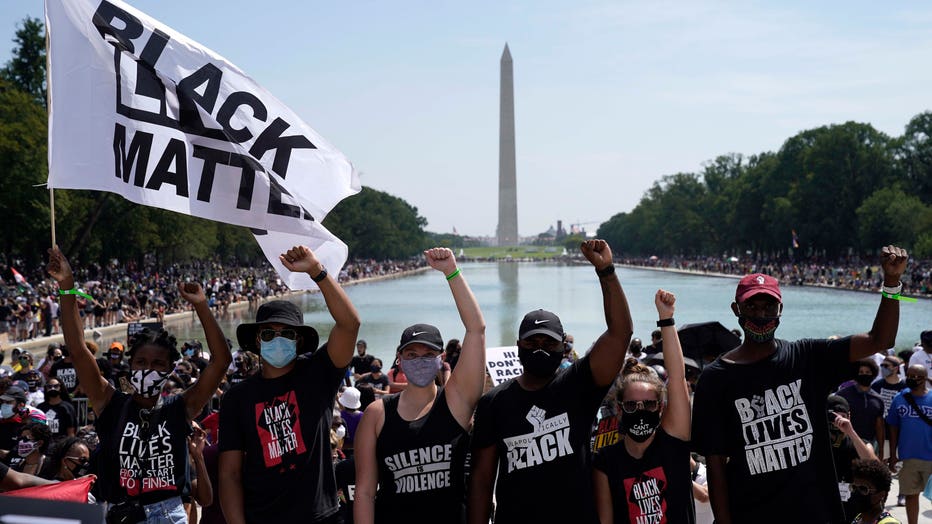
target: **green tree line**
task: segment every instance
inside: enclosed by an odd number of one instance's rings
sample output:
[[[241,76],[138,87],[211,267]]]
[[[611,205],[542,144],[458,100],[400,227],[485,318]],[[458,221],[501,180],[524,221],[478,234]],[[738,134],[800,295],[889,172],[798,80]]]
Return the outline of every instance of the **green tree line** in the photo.
[[[919,257],[932,257],[932,113],[924,112],[911,119],[901,137],[891,137],[864,123],[850,122],[807,130],[787,139],[778,152],[765,152],[747,157],[737,154],[722,155],[705,164],[700,172],[667,175],[653,185],[632,211],[619,213],[600,226],[597,234],[628,255],[718,255],[746,253],[788,254],[795,230],[799,245],[794,254],[833,257],[850,254],[866,254],[892,243],[906,247]]]
[[[46,91],[45,29],[39,19],[27,18],[16,29],[12,57],[0,71],[0,204],[5,224],[0,230],[0,247],[8,265],[17,259],[27,266],[40,263],[51,241],[50,230],[49,193],[44,186],[48,176],[47,153],[48,121]],[[89,261],[142,259],[148,253],[164,263],[213,258],[258,264],[264,257],[248,229],[135,204],[111,193],[59,189],[55,193],[57,241],[69,257]],[[349,245],[350,258],[402,258],[416,254],[426,246],[425,219],[417,214],[417,210],[399,198],[365,187],[360,194],[345,199],[326,218],[323,224]]]

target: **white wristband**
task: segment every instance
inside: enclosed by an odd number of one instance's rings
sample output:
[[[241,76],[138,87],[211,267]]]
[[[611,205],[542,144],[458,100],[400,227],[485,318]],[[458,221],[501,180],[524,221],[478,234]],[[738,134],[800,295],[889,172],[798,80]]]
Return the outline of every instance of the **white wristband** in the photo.
[[[902,282],[899,282],[897,286],[894,287],[882,286],[882,292],[892,295],[898,295],[901,293],[903,286]]]

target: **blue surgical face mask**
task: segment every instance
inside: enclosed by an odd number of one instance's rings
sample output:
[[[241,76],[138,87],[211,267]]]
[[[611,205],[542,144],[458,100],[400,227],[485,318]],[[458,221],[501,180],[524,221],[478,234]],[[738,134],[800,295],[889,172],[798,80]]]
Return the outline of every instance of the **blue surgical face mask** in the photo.
[[[432,383],[437,375],[442,366],[441,355],[434,357],[428,356],[415,358],[407,360],[401,359],[401,367],[409,383],[419,387],[425,387]]]
[[[5,419],[11,418],[14,414],[13,405],[5,403],[0,406],[0,418]]]
[[[277,368],[282,368],[286,366],[296,359],[296,340],[276,336],[270,341],[260,341],[260,353],[262,358],[270,365]]]

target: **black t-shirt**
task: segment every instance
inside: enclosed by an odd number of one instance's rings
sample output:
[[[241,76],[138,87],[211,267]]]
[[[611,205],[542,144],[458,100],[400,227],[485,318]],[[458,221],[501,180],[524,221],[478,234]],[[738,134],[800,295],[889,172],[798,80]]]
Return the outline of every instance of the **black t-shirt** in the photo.
[[[638,524],[646,522],[691,524],[695,522],[695,512],[692,490],[689,443],[668,435],[662,428],[658,428],[654,438],[640,459],[632,458],[624,447],[624,440],[599,450],[593,457],[593,466],[607,475],[612,498],[614,524]]]
[[[352,457],[338,463],[334,466],[336,482],[337,483],[340,512],[344,524],[353,524],[353,508],[355,497],[355,481],[356,477],[355,470],[355,461]]]
[[[365,354],[363,355],[357,355],[353,356],[350,366],[355,374],[362,374],[370,372],[372,363],[374,360],[374,356],[369,354]]]
[[[852,468],[852,461],[858,458],[857,452],[850,438],[839,431],[830,431],[830,438],[832,449],[832,454],[839,488],[840,498],[844,506],[845,516],[844,520],[838,521],[846,523],[852,521],[858,512],[853,506],[849,504],[850,494],[849,484],[853,479]]]
[[[389,379],[383,372],[377,379],[371,375],[367,375],[359,379],[355,384],[371,384],[379,390],[387,390],[389,387]]]
[[[47,423],[51,433],[54,438],[59,438],[67,436],[67,431],[70,427],[76,429],[76,418],[73,406],[69,403],[64,401],[56,405],[53,405],[46,401],[38,405],[36,408],[45,413],[47,419]]]
[[[180,394],[161,399],[161,406],[151,410],[142,410],[133,401],[131,396],[116,390],[109,403],[95,422],[100,442],[100,466],[98,470],[102,499],[114,503],[135,497],[143,504],[149,504],[177,496],[187,496],[190,491],[190,477],[187,438],[191,430],[187,417],[184,399]]]
[[[695,450],[705,456],[719,455],[729,458],[726,469],[731,515],[734,522],[783,522],[796,520],[815,523],[833,521],[842,516],[828,438],[826,398],[839,384],[853,375],[855,370],[849,361],[850,337],[833,340],[806,339],[794,342],[776,340],[777,350],[768,357],[752,364],[737,364],[720,358],[705,368],[698,382],[694,398],[692,436]]]
[[[53,364],[50,370],[49,377],[56,377],[69,394],[73,394],[78,385],[78,380],[76,371],[72,363],[63,360]]]
[[[876,422],[878,418],[882,418],[885,412],[882,397],[870,388],[865,392],[860,391],[856,385],[851,385],[840,390],[837,394],[848,401],[850,408],[850,418],[853,429],[864,441],[872,441],[876,439]]]
[[[889,409],[894,397],[902,390],[906,388],[905,381],[901,379],[899,382],[892,384],[887,383],[886,380],[881,379],[881,380],[875,382],[871,385],[871,389],[880,395],[883,402],[884,408],[883,418],[886,418]]]
[[[375,503],[376,522],[382,524],[401,522],[412,524],[423,523],[460,523],[464,517],[464,498],[465,490],[463,468],[467,446],[466,431],[453,416],[447,403],[445,392],[441,389],[428,413],[419,419],[406,422],[398,413],[399,394],[383,397],[385,419],[375,445],[379,475],[379,486]]]
[[[299,358],[289,374],[273,379],[267,379],[257,374],[232,387],[224,397],[220,413],[220,451],[243,451],[243,490],[245,519],[251,523],[313,522],[334,515],[339,510],[330,446],[330,432],[334,400],[346,369],[334,366],[326,350],[321,348],[308,358]]]
[[[594,383],[588,355],[555,374],[554,379],[539,391],[527,391],[513,378],[493,389],[481,398],[476,411],[472,448],[496,447],[498,462],[495,523],[593,522],[596,518],[592,494],[589,454],[589,438],[592,421],[608,387],[599,387]],[[554,492],[555,486],[559,486],[558,496],[546,496]]]

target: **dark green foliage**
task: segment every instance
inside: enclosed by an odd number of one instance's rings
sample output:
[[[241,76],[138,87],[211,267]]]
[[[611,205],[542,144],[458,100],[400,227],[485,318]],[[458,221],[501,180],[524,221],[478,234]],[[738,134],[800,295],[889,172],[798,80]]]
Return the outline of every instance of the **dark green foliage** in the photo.
[[[13,40],[17,46],[13,49],[13,56],[0,72],[0,77],[28,95],[44,108],[47,104],[46,77],[46,54],[44,24],[37,18],[27,17],[17,29]]]
[[[417,214],[417,209],[398,197],[365,186],[359,194],[349,197],[340,202],[326,218],[323,223],[330,231],[347,243],[351,258],[401,259],[416,255],[427,247],[427,236],[423,229],[427,220]]]
[[[890,138],[867,124],[852,122],[806,130],[788,139],[776,153],[767,152],[745,159],[738,155],[721,156],[708,163],[701,173],[668,175],[652,187],[630,213],[617,214],[599,227],[598,235],[609,240],[616,249],[630,255],[719,255],[753,253],[775,254],[790,252],[793,229],[798,233],[801,254],[836,255],[871,252],[891,242],[932,252],[932,236],[928,233],[932,218],[932,114],[923,112],[910,122],[902,138]]]

